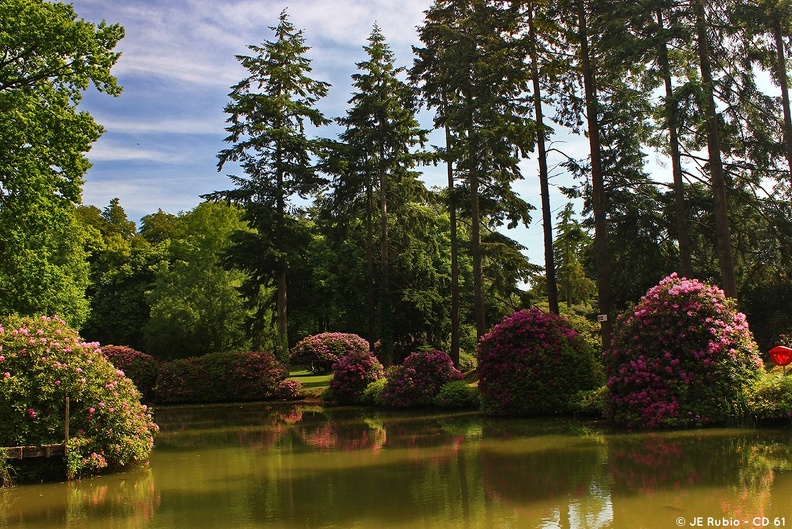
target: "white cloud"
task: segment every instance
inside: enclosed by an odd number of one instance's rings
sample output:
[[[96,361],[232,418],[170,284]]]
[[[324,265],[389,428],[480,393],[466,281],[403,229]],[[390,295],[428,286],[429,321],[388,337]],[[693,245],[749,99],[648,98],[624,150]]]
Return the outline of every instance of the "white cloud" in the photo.
[[[100,141],[96,143],[88,154],[88,158],[94,163],[111,161],[116,162],[145,161],[171,164],[181,161],[165,151],[153,149],[125,146],[114,144],[107,141]]]

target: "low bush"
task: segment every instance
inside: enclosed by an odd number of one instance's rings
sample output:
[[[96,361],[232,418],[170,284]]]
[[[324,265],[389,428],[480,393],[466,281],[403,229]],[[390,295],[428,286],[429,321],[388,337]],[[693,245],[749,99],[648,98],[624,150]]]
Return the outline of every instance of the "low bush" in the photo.
[[[760,377],[746,392],[746,401],[748,410],[758,423],[788,422],[792,421],[792,376],[783,376],[781,368],[776,368],[768,373],[763,373]]]
[[[153,447],[154,435],[158,429],[145,405],[140,404],[140,395],[130,379],[106,359],[96,343],[86,343],[58,317],[35,318],[12,316],[0,323],[0,446],[59,444],[64,441],[65,403],[67,396],[70,401],[70,438],[68,442],[67,472],[74,477],[90,475],[105,469],[117,469],[147,460]]]
[[[269,352],[231,352],[210,354],[198,357],[170,361],[161,366],[155,390],[156,402],[165,404],[182,403],[235,402],[264,400],[275,397],[278,387],[288,376],[288,369]]]
[[[736,310],[735,302],[725,296],[722,290],[699,281],[682,278],[673,273],[648,291],[635,307],[618,316],[614,329],[612,350],[605,354],[608,394],[606,415],[620,425],[647,429],[691,427],[723,423],[742,419],[745,411],[745,391],[757,380],[763,364],[744,315]]]
[[[122,370],[128,378],[130,378],[142,395],[143,400],[150,403],[154,397],[154,388],[156,383],[158,372],[158,368],[157,361],[150,355],[141,352],[126,346],[106,345],[101,347],[102,354],[117,368]]]
[[[389,375],[380,395],[380,399],[385,406],[395,408],[419,407],[432,406],[442,386],[449,382],[462,379],[462,373],[455,368],[451,359],[446,352],[436,350],[410,354],[400,366],[396,366]]]
[[[380,407],[384,406],[381,396],[382,390],[387,382],[387,378],[381,378],[373,382],[369,383],[362,393],[360,401],[363,405],[374,407]]]
[[[344,333],[323,333],[306,337],[296,344],[291,350],[290,361],[292,365],[305,365],[312,374],[326,374],[331,372],[333,364],[342,357],[354,352],[368,352],[370,348],[368,342],[356,334]]]
[[[384,377],[384,369],[380,362],[369,352],[354,351],[339,359],[333,366],[333,377],[329,385],[327,399],[340,404],[357,404],[361,402],[362,394],[369,384]]]
[[[444,384],[441,388],[435,399],[435,403],[438,407],[445,408],[451,408],[474,409],[479,407],[479,396],[477,388],[469,385],[464,380],[458,380]]]
[[[480,340],[478,372],[482,409],[487,415],[516,416],[549,415],[572,412],[574,407],[574,397],[578,392],[597,388],[601,383],[601,366],[595,352],[591,350],[564,318],[532,307],[507,317]]]
[[[604,385],[599,388],[592,390],[578,392],[572,399],[572,412],[587,416],[600,418],[604,416],[605,405],[608,394],[608,388]]]
[[[303,397],[301,393],[302,385],[300,381],[292,379],[287,379],[280,382],[274,393],[274,398],[285,400],[297,400]]]

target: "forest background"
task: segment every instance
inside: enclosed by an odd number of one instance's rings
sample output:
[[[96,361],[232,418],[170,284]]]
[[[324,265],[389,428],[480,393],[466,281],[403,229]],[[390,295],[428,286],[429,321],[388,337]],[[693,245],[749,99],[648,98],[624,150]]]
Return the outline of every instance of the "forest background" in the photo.
[[[764,350],[792,328],[789,250],[792,137],[786,89],[792,10],[786,1],[701,2],[541,2],[439,1],[430,6],[418,28],[414,62],[401,69],[380,27],[373,25],[352,78],[352,97],[342,115],[325,117],[319,106],[329,87],[311,73],[310,35],[301,33],[284,10],[262,44],[239,52],[245,78],[230,89],[226,147],[219,152],[220,168],[234,174],[228,190],[205,194],[206,202],[176,215],[159,210],[131,222],[118,198],[101,207],[82,204],[81,190],[89,164],[85,156],[102,129],[77,106],[89,82],[108,94],[124,97],[110,72],[123,28],[113,25],[36,25],[49,3],[15,0],[4,5],[5,40],[0,99],[4,113],[0,190],[0,313],[60,313],[90,341],[129,345],[164,359],[248,348],[282,351],[305,335],[330,330],[353,332],[379,344],[393,361],[421,346],[472,351],[478,338],[505,315],[530,304],[574,308],[592,323],[599,314],[607,343],[609,322],[671,271],[715,282],[739,302]],[[524,160],[536,157],[543,186],[554,173],[542,164],[555,139],[579,133],[589,148],[585,154],[556,152],[572,179],[563,189],[566,204],[543,203],[536,211],[513,189],[526,174]],[[285,173],[272,163],[278,143],[255,126],[273,124],[259,110],[271,105],[276,55],[297,69],[302,87],[279,95],[284,106],[300,101],[286,124],[297,150]],[[42,31],[45,26],[95,60],[85,71],[37,72],[26,56],[67,57]],[[545,228],[544,263],[531,263],[505,227],[531,222],[540,217]],[[441,169],[449,174],[448,187],[426,187],[422,172]],[[657,152],[671,160],[661,175],[651,161]],[[47,16],[76,17],[58,4]],[[420,112],[432,115],[433,132],[420,123]],[[338,134],[323,134],[334,119]]]

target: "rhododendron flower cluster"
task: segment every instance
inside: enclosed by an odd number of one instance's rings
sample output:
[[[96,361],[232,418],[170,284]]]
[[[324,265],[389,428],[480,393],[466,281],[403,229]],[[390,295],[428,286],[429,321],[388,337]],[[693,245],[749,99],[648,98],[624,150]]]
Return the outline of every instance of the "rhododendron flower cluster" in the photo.
[[[412,353],[405,359],[402,365],[396,367],[389,375],[379,397],[384,406],[398,408],[433,406],[436,397],[444,385],[449,382],[462,379],[462,373],[454,367],[453,362],[447,353],[439,350]]]
[[[600,383],[601,366],[585,342],[563,317],[532,308],[517,312],[507,317],[488,334],[481,338],[478,348],[479,391],[483,410],[487,415],[516,416],[547,415],[569,412],[572,407],[572,397],[581,391],[595,389]]]
[[[744,391],[759,375],[762,362],[744,315],[736,310],[735,303],[716,287],[672,274],[648,291],[635,307],[619,316],[615,325],[612,350],[604,355],[609,395],[606,407],[606,414],[621,425],[648,429],[674,427],[688,427],[722,423],[741,413],[744,406]]]
[[[368,352],[370,348],[368,341],[355,334],[337,333],[324,333],[305,337],[292,348],[290,359],[291,365],[304,364],[313,374],[325,374],[331,372],[333,364],[343,357],[355,351],[362,352]]]
[[[127,346],[105,345],[100,347],[103,355],[117,368],[123,371],[127,377],[131,379],[137,388],[142,394],[144,401],[151,402],[154,397],[154,389],[158,373],[158,368],[157,361],[150,355],[141,352]]]
[[[356,404],[361,402],[363,392],[370,383],[385,377],[384,368],[371,352],[354,351],[339,359],[333,366],[333,377],[329,384],[328,399],[341,404]]]
[[[68,445],[67,470],[74,476],[88,475],[106,467],[113,469],[145,461],[153,448],[153,436],[158,429],[146,407],[140,403],[140,395],[129,378],[106,359],[96,343],[86,343],[58,317],[33,318],[10,316],[0,325],[0,347],[3,357],[0,367],[5,374],[0,380],[0,446],[41,445],[63,443],[65,434],[65,400],[70,399],[70,438]]]

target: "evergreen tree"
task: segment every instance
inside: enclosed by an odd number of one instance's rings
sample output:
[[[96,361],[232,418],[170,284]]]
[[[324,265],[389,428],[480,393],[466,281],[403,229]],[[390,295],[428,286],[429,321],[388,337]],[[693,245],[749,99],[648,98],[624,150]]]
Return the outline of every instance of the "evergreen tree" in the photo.
[[[417,180],[417,174],[412,170],[420,161],[428,161],[429,157],[420,148],[426,140],[427,131],[421,129],[415,116],[416,106],[413,90],[397,77],[405,70],[394,66],[394,56],[378,26],[374,25],[365,49],[369,60],[357,64],[359,72],[352,76],[355,92],[349,102],[351,106],[346,117],[337,120],[346,127],[340,138],[345,146],[347,172],[337,182],[336,188],[344,195],[365,193],[367,213],[366,217],[371,235],[373,191],[378,191],[380,233],[380,259],[379,332],[382,360],[385,365],[390,364],[393,346],[393,320],[390,278],[391,245],[389,227],[389,202],[395,198],[403,200],[416,191],[420,192],[423,187]],[[373,253],[372,238],[370,234],[367,240],[369,263]]]
[[[219,153],[218,170],[230,163],[238,163],[247,176],[230,176],[237,187],[233,190],[214,192],[206,197],[216,200],[229,200],[242,206],[245,212],[245,218],[256,233],[239,237],[232,252],[259,255],[259,259],[244,259],[237,264],[249,271],[257,282],[276,287],[278,340],[276,355],[285,360],[288,355],[287,310],[287,276],[291,258],[305,240],[300,224],[291,215],[292,199],[296,194],[305,197],[317,190],[321,181],[310,157],[318,151],[319,140],[307,137],[306,125],[320,126],[329,123],[315,105],[327,92],[329,84],[309,78],[311,68],[303,35],[290,22],[284,9],[274,30],[275,40],[248,46],[255,55],[236,57],[250,74],[232,88],[225,110],[229,115],[226,141],[232,145]]]
[[[483,270],[482,229],[485,219],[494,224],[528,222],[530,206],[513,192],[511,183],[521,178],[519,166],[521,155],[532,149],[534,142],[534,127],[530,119],[532,105],[526,94],[529,76],[524,66],[524,51],[519,41],[519,11],[501,3],[489,0],[437,0],[427,12],[424,24],[418,31],[424,47],[415,49],[417,57],[411,72],[414,79],[420,84],[427,103],[438,110],[436,125],[449,128],[452,142],[445,148],[456,163],[456,175],[460,176],[469,198],[468,211],[471,221],[471,247],[477,336],[483,335],[487,330]]]

